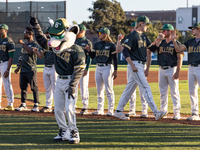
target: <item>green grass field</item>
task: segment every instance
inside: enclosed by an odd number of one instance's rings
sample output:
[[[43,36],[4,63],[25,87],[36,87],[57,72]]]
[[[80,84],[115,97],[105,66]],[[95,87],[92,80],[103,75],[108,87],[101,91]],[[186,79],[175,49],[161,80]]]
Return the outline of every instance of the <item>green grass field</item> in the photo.
[[[126,71],[127,69],[127,65],[118,65],[118,71]],[[159,69],[158,65],[151,65],[150,67],[150,71],[158,71],[158,67]],[[37,65],[37,71],[39,72],[43,72],[44,65]],[[181,69],[181,71],[187,71],[188,69],[188,65],[183,65]],[[96,65],[91,65],[90,67],[90,71],[95,71],[96,67]],[[16,64],[15,64],[13,65],[12,66],[12,73],[14,73],[14,71],[16,68]]]
[[[188,82],[186,81],[180,81],[179,84],[180,93],[181,101],[181,113],[188,114],[192,113],[191,112],[189,93],[188,86]],[[89,108],[92,109],[97,109],[97,92],[96,88],[89,88],[89,96],[90,94],[89,101]],[[154,99],[155,102],[159,109],[160,105],[160,95],[159,90],[158,83],[150,83],[150,85]],[[116,85],[118,86],[114,86],[115,98],[115,108],[117,108],[118,103],[121,96],[125,88],[125,85]],[[170,88],[168,91],[168,111],[169,113],[173,113],[173,106],[170,93]],[[137,96],[136,107],[136,111],[141,111],[141,102],[139,96],[138,87],[137,89]],[[45,93],[40,93],[40,106],[45,106]],[[77,106],[77,108],[82,108],[82,103],[80,95],[80,90],[79,92]],[[108,102],[105,94],[105,104],[104,108],[107,109],[108,107]],[[28,99],[32,99],[33,101],[33,97],[32,94],[28,94]],[[129,109],[129,105],[128,103],[125,107],[125,110],[128,111]],[[20,98],[20,95],[15,95],[15,98]],[[149,107],[149,112],[151,112],[151,110]],[[199,93],[200,95],[200,90]]]
[[[0,115],[0,150],[15,149],[20,149],[18,150],[27,149],[80,149],[103,150],[122,149],[151,150],[158,149],[167,150],[171,149],[176,150],[182,150],[199,149],[200,145],[200,130],[199,126],[175,124],[170,124],[145,121],[130,121],[94,119],[77,119],[77,126],[79,129],[81,141],[79,145],[71,145],[66,142],[54,142],[52,138],[58,134],[58,127],[54,117],[19,116],[9,115]],[[190,100],[188,90],[188,85],[187,81],[180,81],[179,85],[181,98],[181,113],[190,114]],[[97,109],[97,93],[96,88],[89,88],[90,94],[89,104],[90,108]],[[158,83],[150,83],[155,102],[159,109],[160,103],[159,99],[160,95],[158,85]],[[116,108],[121,95],[126,85],[118,85],[114,86],[115,98],[115,108]],[[168,109],[169,113],[173,113],[173,109],[170,91],[169,92],[169,96]],[[141,112],[141,104],[137,88],[137,97],[136,110]],[[45,93],[40,93],[40,106],[45,106]],[[79,91],[77,107],[82,108],[81,100]],[[108,106],[106,95],[105,98],[105,110]],[[28,99],[33,99],[32,94],[28,94]],[[126,70],[126,66],[121,66],[121,70]],[[158,70],[158,67],[154,66],[151,70]],[[124,110],[129,110],[129,105],[127,105]],[[42,72],[43,67],[37,66]],[[20,95],[15,95],[16,98],[20,98]],[[188,69],[186,67],[182,69]],[[151,112],[150,108],[148,112]]]
[[[79,149],[102,150],[123,149],[150,150],[158,149],[167,150],[175,150],[182,149],[180,150],[191,149],[199,149],[200,144],[199,140],[200,136],[200,131],[199,126],[184,125],[174,124],[166,124],[154,122],[136,121],[105,120],[89,119],[77,119],[77,125],[79,129],[81,141],[79,145],[72,145],[68,144],[68,141],[64,142],[54,142],[53,137],[57,135],[58,131],[58,127],[54,117],[46,117],[24,116],[18,116],[0,115],[0,150],[16,149],[20,150],[29,149],[70,149],[74,149],[81,150]]]

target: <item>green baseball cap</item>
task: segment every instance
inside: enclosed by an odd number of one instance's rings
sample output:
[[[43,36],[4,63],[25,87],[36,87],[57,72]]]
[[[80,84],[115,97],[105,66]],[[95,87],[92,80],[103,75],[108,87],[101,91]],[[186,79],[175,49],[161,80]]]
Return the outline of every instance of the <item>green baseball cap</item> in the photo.
[[[80,31],[86,31],[86,29],[85,25],[81,24],[78,25],[80,29]]]
[[[170,24],[166,24],[159,30],[174,30],[174,27]]]
[[[193,24],[193,25],[188,27],[188,29],[199,28],[200,28],[200,23],[197,23]]]
[[[143,22],[147,24],[150,24],[149,19],[147,16],[143,15],[141,17],[140,15],[137,19],[137,22]]]
[[[102,28],[97,32],[99,32],[105,34],[110,35],[110,30],[108,28],[104,27]]]
[[[70,26],[67,20],[63,18],[60,18],[58,19],[54,22],[53,28],[52,26],[49,30],[49,33],[53,35],[60,35]]]
[[[135,27],[136,23],[137,22],[133,22],[129,27]]]
[[[0,29],[3,29],[8,30],[10,28],[5,24],[0,24]]]

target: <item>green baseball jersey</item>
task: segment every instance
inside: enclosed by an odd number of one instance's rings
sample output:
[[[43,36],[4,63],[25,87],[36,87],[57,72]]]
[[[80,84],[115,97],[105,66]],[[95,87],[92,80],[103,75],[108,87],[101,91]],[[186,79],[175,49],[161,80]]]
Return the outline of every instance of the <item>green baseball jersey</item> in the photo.
[[[86,61],[86,68],[85,68],[87,71],[91,62],[91,59],[87,50],[85,49],[84,49],[87,44],[90,48],[90,49],[94,49],[93,48],[91,41],[85,37],[82,38],[80,38],[75,41],[75,45],[76,44],[82,47],[85,53],[86,58],[85,63]]]
[[[37,63],[36,65],[37,60],[37,56],[34,52],[31,54],[28,53],[26,49],[22,47],[21,52],[21,72],[28,72],[33,71],[37,69]],[[29,47],[32,48],[34,47],[38,48],[38,45],[36,41],[32,41],[32,42],[25,44]]]
[[[75,44],[73,46],[66,51],[62,52],[59,54],[55,54],[55,67],[57,74],[62,75],[72,75],[74,70],[74,69],[81,68],[85,68],[85,54],[82,48],[79,46]]]
[[[0,38],[0,61],[8,61],[9,59],[9,57],[14,57],[15,47],[15,45],[11,38],[7,37],[3,39]]]
[[[144,34],[143,33],[141,34],[136,31],[134,31],[131,33],[130,34],[122,45],[130,50],[129,53],[131,60],[137,60],[146,62],[147,53],[146,50],[147,48],[151,43],[147,36]]]
[[[192,38],[194,39],[190,39],[185,42],[183,46],[185,46],[186,50],[187,48],[188,54],[188,64],[196,64],[194,65],[200,64],[200,41],[198,41],[197,43],[196,38]]]
[[[162,41],[159,47],[152,46],[153,49],[149,48],[150,51],[155,52],[157,51],[157,62],[159,66],[177,66],[177,54],[174,47],[173,42],[171,41],[168,43],[167,44],[165,39],[163,40]],[[177,44],[180,45],[180,44],[177,40]]]
[[[116,51],[116,46],[112,43],[108,43],[104,41],[100,41],[100,42],[95,43],[94,48],[96,60],[97,63],[105,63],[110,64],[114,63],[112,61],[113,57],[111,56],[114,54],[110,54],[115,51]],[[115,53],[114,55],[116,55]]]

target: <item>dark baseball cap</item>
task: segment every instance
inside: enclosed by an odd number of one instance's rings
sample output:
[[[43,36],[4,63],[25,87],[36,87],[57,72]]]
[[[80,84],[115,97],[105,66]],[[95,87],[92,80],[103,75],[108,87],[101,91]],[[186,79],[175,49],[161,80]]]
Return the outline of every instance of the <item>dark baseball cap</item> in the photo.
[[[170,24],[166,24],[159,30],[174,30],[174,27]]]
[[[61,18],[57,19],[54,23],[53,28],[52,26],[49,30],[49,33],[53,35],[60,35],[61,34],[70,26],[68,22],[65,18]]]
[[[102,28],[98,31],[96,31],[104,34],[110,35],[110,30],[108,28],[104,27]]]
[[[200,23],[197,23],[193,24],[193,25],[188,27],[188,29],[199,28],[200,28]]]
[[[128,27],[132,28],[130,27],[135,27],[136,23],[137,22],[134,22]]]
[[[0,29],[3,29],[8,30],[10,28],[5,24],[0,24]]]
[[[137,22],[143,22],[147,24],[150,24],[149,19],[147,16],[143,15],[141,17],[140,15],[137,19]]]
[[[85,25],[81,24],[77,25],[79,26],[80,31],[86,31],[86,29]]]

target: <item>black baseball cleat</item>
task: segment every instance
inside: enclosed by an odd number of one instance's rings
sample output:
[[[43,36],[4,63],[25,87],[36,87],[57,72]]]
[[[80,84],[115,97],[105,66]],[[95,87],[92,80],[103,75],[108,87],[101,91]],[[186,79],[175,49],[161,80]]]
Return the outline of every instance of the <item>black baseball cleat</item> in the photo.
[[[80,111],[80,115],[83,115],[88,113],[88,109],[84,108]]]

